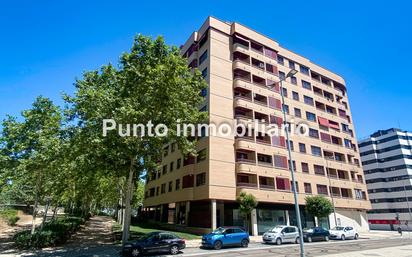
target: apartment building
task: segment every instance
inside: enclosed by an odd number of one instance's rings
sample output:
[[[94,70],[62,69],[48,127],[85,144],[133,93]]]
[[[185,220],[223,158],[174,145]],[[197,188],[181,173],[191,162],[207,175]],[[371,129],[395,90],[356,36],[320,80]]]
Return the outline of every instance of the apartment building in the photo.
[[[379,130],[366,139],[359,141],[359,148],[367,186],[372,208],[368,213],[368,220],[371,229],[382,229],[393,230],[401,226],[404,230],[410,228],[412,224],[405,224],[412,222],[412,157],[412,133],[394,128],[386,130]]]
[[[366,212],[371,206],[368,199],[344,80],[340,76],[281,46],[275,41],[236,22],[224,22],[209,16],[199,30],[193,33],[181,48],[182,53],[188,60],[188,65],[201,71],[209,86],[203,93],[206,103],[200,108],[209,113],[209,123],[248,123],[256,121],[267,124],[283,124],[279,79],[284,78],[291,69],[296,69],[299,73],[283,82],[285,101],[284,109],[287,113],[287,122],[292,125],[303,123],[310,127],[309,136],[292,136],[292,157],[296,172],[298,198],[304,227],[314,226],[314,219],[304,212],[305,196],[320,194],[334,200],[338,225],[350,225],[362,230],[368,230]],[[252,234],[261,234],[272,226],[280,224],[296,225],[294,203],[285,137],[280,135],[272,137],[264,133],[251,131],[252,136],[239,137],[231,136],[210,136],[198,138],[198,157],[183,157],[174,144],[166,145],[159,173],[149,176],[145,190],[144,210],[150,218],[160,221],[192,227],[211,229],[221,225],[244,225],[242,217],[239,213],[236,198],[243,191],[253,194],[260,203],[252,213],[250,226]],[[332,214],[329,218],[318,221],[322,226],[336,226]]]

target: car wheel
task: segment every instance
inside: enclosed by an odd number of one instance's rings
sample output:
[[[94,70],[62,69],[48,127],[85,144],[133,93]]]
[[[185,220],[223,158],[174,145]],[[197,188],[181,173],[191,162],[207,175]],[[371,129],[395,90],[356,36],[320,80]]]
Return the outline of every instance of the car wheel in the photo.
[[[247,239],[243,239],[241,242],[241,247],[246,248],[247,248],[249,243]]]
[[[324,241],[329,241],[329,237],[327,236],[326,235],[324,239],[326,240]]]
[[[300,242],[300,237],[296,237],[295,242],[295,244],[299,244]]]
[[[307,239],[307,240],[310,244],[312,241],[312,237],[309,236]]]
[[[136,248],[132,250],[131,255],[131,256],[136,257],[138,257],[140,254],[140,250],[137,248]]]
[[[276,244],[279,245],[283,244],[282,243],[282,242],[281,238],[277,238],[276,240]]]
[[[221,241],[216,241],[214,244],[214,249],[216,250],[220,250],[222,247],[223,246]]]
[[[170,248],[170,253],[171,255],[175,255],[179,253],[179,247],[176,245],[172,245]]]
[[[345,235],[342,234],[341,236],[341,240],[344,241],[345,239]]]
[[[358,234],[355,234],[354,239],[357,240],[358,240],[359,236]]]

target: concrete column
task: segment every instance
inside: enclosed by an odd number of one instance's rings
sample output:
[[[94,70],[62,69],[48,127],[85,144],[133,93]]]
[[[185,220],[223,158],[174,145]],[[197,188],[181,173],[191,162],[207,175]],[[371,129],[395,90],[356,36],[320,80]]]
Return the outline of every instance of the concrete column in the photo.
[[[217,200],[213,199],[211,201],[211,226],[212,230],[215,230],[217,227],[217,212],[216,201]]]
[[[180,203],[176,202],[178,203],[175,203],[175,224],[178,224],[179,222],[179,217],[180,207]]]
[[[220,226],[223,226],[224,224],[224,204],[225,203],[221,202],[217,204],[217,207],[220,213],[219,222]]]
[[[289,211],[287,210],[285,211],[286,225],[289,226],[290,226],[290,222]]]
[[[258,232],[257,217],[257,211],[258,210],[254,209],[253,210],[251,213],[251,225],[252,231],[251,231],[253,236],[258,236]]]
[[[159,221],[161,222],[165,222],[163,221],[164,209],[164,205],[162,204],[158,207],[160,207],[160,216]]]
[[[186,202],[185,215],[185,225],[188,226],[189,226],[189,219],[190,205],[190,201],[188,201]]]

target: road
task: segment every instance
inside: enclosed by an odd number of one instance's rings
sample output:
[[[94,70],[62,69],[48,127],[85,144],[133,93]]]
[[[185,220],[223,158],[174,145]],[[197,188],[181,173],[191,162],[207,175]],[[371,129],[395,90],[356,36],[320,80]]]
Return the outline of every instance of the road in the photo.
[[[345,253],[346,256],[351,256],[351,252],[364,251],[374,249],[379,249],[391,247],[396,247],[400,249],[401,245],[403,251],[410,250],[408,255],[392,255],[397,257],[404,256],[412,256],[412,239],[389,239],[381,240],[364,239],[360,240],[334,241],[327,242],[305,243],[305,250],[306,256],[318,256]],[[295,256],[299,256],[299,245],[293,244],[287,244],[279,246],[275,245],[267,245],[260,243],[255,243],[250,245],[248,249],[238,248],[234,248],[224,249],[219,251],[198,249],[193,248],[191,249],[186,249],[183,254],[179,255],[182,257],[197,256],[195,257],[216,256],[235,257],[240,256],[244,257],[245,256],[262,257],[269,256],[285,256],[290,257]],[[369,256],[383,256],[390,257],[387,255],[374,255],[370,254]]]
[[[340,256],[339,254],[343,254],[342,256],[375,256],[392,257],[390,256],[401,257],[412,256],[412,239],[401,239],[366,239],[341,241],[319,242],[310,243],[305,244],[305,252],[307,257],[318,256]],[[267,245],[260,243],[251,243],[248,248],[228,248],[220,250],[211,250],[195,248],[188,248],[178,255],[178,257],[207,257],[205,256],[218,257],[222,256],[229,257],[241,257],[250,256],[255,257],[278,256],[292,257],[299,256],[299,245],[293,244],[287,244],[279,246],[275,245]],[[120,247],[106,244],[101,246],[73,248],[45,249],[41,251],[6,255],[0,254],[1,257],[17,256],[78,257],[98,257],[119,256]],[[367,252],[367,250],[372,250],[372,252]],[[164,256],[172,256],[170,255],[161,255]],[[153,256],[160,256],[158,255],[150,255]]]

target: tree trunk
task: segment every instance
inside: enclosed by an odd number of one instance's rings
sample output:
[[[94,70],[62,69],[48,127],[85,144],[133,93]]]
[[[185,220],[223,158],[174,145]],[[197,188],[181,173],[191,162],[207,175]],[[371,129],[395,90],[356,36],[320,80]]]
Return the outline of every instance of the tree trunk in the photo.
[[[56,202],[56,205],[53,210],[53,214],[52,219],[54,220],[55,219],[57,214],[58,205]]]
[[[50,201],[47,201],[43,217],[42,222],[40,228],[42,229],[46,221],[47,217],[48,209],[49,209]]]
[[[132,191],[134,172],[134,158],[131,158],[129,173],[127,181],[126,191],[125,198],[124,206],[125,206],[123,216],[122,237],[122,244],[124,245],[127,241],[129,239],[129,235],[131,216],[131,207]]]
[[[34,206],[33,208],[32,223],[31,234],[34,234],[36,225],[35,222],[37,214],[38,198],[38,194],[36,191],[35,200]]]

